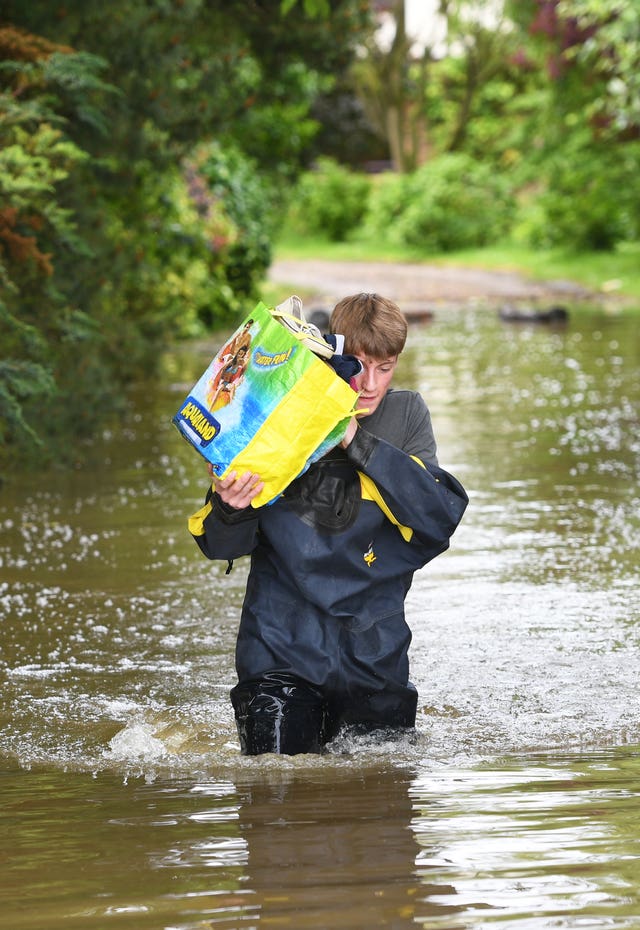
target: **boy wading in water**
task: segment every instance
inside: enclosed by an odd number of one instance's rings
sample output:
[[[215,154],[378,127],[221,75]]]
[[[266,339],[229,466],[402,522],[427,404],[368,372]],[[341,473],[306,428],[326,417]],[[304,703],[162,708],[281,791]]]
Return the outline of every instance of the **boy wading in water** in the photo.
[[[418,392],[391,389],[391,380],[407,334],[406,320],[395,303],[376,294],[359,294],[342,299],[332,313],[330,330],[345,336],[345,352],[356,356],[363,366],[354,384],[360,393],[357,407],[368,412],[352,420],[343,441],[289,485],[273,504],[254,509],[250,503],[263,487],[258,474],[248,473],[214,480],[194,538],[207,558],[229,560],[250,554],[251,562],[236,648],[237,685],[230,692],[243,754],[319,752],[346,725],[363,732],[390,728],[404,730],[415,727],[417,691],[409,679],[408,649],[412,635],[404,617],[404,602],[415,571],[446,549],[469,501],[459,481],[438,466],[429,411]]]

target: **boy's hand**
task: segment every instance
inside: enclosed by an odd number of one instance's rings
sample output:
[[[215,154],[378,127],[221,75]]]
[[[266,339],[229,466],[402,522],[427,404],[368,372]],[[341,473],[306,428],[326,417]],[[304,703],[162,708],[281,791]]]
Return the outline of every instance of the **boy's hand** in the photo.
[[[356,418],[352,417],[346,432],[340,444],[341,448],[346,448],[350,443],[355,435],[358,428],[358,424]]]
[[[232,471],[223,479],[218,478],[213,471],[212,465],[208,463],[208,469],[214,489],[224,503],[235,509],[243,509],[249,506],[251,502],[265,487],[259,475],[248,471],[239,477]]]

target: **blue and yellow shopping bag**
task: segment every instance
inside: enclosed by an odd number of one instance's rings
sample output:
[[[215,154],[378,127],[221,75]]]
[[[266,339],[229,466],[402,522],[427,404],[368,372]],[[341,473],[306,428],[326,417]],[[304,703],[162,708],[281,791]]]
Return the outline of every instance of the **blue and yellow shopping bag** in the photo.
[[[265,487],[252,503],[255,507],[271,502],[315,460],[342,440],[354,411],[358,395],[329,365],[303,344],[303,335],[279,322],[277,312],[260,302],[217,354],[195,385],[173,418],[173,422],[183,435],[206,460],[212,463],[215,473],[223,478],[232,469],[239,475],[247,471],[260,475]]]

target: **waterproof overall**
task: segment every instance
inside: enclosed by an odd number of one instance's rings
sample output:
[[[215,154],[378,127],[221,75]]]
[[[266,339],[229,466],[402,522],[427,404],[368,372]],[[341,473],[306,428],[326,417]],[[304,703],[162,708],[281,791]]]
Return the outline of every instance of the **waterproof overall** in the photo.
[[[435,463],[435,447],[428,412],[420,395],[406,391],[390,391],[374,416],[365,418],[347,450],[336,448],[293,482],[274,504],[240,511],[229,508],[210,490],[204,507],[190,521],[190,530],[207,558],[231,560],[250,553],[251,562],[236,648],[238,683],[231,692],[242,752],[316,752],[345,725],[364,730],[414,727],[418,694],[409,679],[408,649],[412,637],[404,615],[404,602],[415,571],[446,549],[466,507],[468,497],[459,482]]]

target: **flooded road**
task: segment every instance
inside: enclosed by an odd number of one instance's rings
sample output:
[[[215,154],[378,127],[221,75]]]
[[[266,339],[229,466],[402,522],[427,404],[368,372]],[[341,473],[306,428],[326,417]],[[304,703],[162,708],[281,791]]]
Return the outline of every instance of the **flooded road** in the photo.
[[[227,694],[234,681],[233,650],[247,567],[240,559],[231,574],[202,558],[186,530],[186,517],[200,507],[206,486],[206,469],[170,424],[170,417],[222,339],[169,354],[163,379],[134,397],[123,425],[97,440],[90,465],[69,473],[20,478],[0,492],[0,598],[2,703],[0,707],[1,925],[16,930],[250,928],[463,928],[640,927],[640,752],[640,591],[640,336],[636,320],[586,309],[561,329],[501,323],[493,311],[450,310],[412,328],[396,381],[422,390],[432,412],[441,463],[463,481],[472,502],[449,551],[418,573],[406,607],[413,632],[412,677],[419,690],[418,738],[407,744],[336,741],[322,757],[242,759]]]

